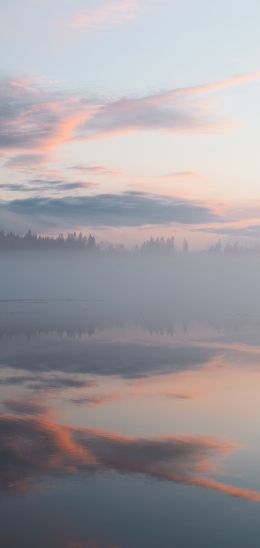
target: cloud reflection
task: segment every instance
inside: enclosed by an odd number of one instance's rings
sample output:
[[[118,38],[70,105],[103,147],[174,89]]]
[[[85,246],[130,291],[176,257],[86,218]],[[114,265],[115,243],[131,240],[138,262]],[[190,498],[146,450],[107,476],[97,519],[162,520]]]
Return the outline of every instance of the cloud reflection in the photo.
[[[116,376],[126,379],[136,379],[154,375],[162,375],[195,368],[205,365],[222,354],[222,348],[206,347],[200,347],[191,344],[186,346],[179,345],[171,346],[130,342],[120,343],[121,342],[84,341],[80,342],[68,340],[57,341],[53,343],[50,339],[48,346],[29,346],[25,348],[21,347],[19,352],[2,354],[3,362],[10,368],[37,373],[60,372],[69,374],[81,373],[102,376]],[[59,376],[45,382],[52,384],[68,383],[73,385],[76,381],[72,376],[62,380]],[[37,389],[37,379],[31,379],[33,388]],[[44,382],[43,377],[39,382],[39,388]]]
[[[83,397],[73,398],[68,401],[72,404],[72,405],[90,407],[94,407],[117,401],[121,399],[120,395],[116,393],[108,393],[106,394],[91,394]]]
[[[236,449],[236,445],[231,440],[204,436],[163,436],[156,438],[137,438],[95,429],[73,428],[58,424],[47,416],[27,416],[3,414],[0,419],[0,437],[1,441],[0,462],[0,485],[2,489],[15,490],[28,490],[36,483],[48,477],[109,471],[131,475],[139,474],[153,478],[216,490],[232,496],[254,501],[260,501],[260,492],[219,482],[213,476],[218,470],[216,462]]]
[[[0,386],[18,386],[25,385],[29,389],[37,392],[40,391],[63,391],[69,389],[76,389],[87,388],[96,386],[96,381],[89,379],[75,378],[75,375],[69,375],[67,376],[63,374],[59,375],[59,374],[42,375],[37,373],[33,375],[11,375],[7,374],[0,378]]]

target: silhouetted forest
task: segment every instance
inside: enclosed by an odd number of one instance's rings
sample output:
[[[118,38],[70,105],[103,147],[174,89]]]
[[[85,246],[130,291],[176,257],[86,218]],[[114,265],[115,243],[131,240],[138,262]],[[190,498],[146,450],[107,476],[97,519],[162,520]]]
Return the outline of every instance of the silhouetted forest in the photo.
[[[258,245],[252,246],[254,247],[249,247],[245,245],[242,245],[238,242],[232,243],[234,244],[229,243],[223,244],[221,240],[218,240],[216,243],[211,245],[208,252],[217,254],[222,253],[242,254],[247,253],[259,253],[260,249]]]
[[[164,255],[175,255],[177,248],[174,235],[167,238],[161,237],[151,238],[138,245],[131,248],[126,247],[122,244],[113,244],[105,242],[101,242],[97,243],[95,236],[91,234],[86,236],[81,233],[72,232],[65,235],[51,236],[39,235],[29,230],[24,234],[18,234],[12,231],[8,232],[0,229],[0,251],[7,250],[58,250],[81,250],[89,253],[114,255],[121,254],[141,254]],[[207,251],[214,254],[236,254],[259,253],[260,249],[258,245],[252,247],[248,247],[237,242],[224,244],[219,240],[211,245]],[[181,245],[177,249],[184,254],[189,253],[190,249],[189,243],[185,237]]]
[[[39,250],[62,249],[80,249],[93,250],[98,247],[95,238],[90,234],[88,237],[81,234],[69,233],[65,238],[62,233],[56,237],[38,235],[30,230],[24,235],[20,235],[13,232],[4,232],[3,229],[0,233],[0,250],[30,250],[35,249]]]
[[[173,254],[175,253],[175,240],[173,236],[167,239],[161,238],[151,238],[140,245],[136,245],[131,251],[122,244],[112,244],[104,242],[97,243],[96,238],[90,233],[87,237],[81,233],[69,233],[65,236],[61,234],[57,236],[45,236],[34,233],[30,230],[24,235],[20,235],[13,232],[6,232],[2,230],[0,233],[0,250],[77,250],[83,250],[87,252],[98,253],[105,253],[109,254],[135,252]],[[189,247],[188,242],[184,239],[183,246],[183,251],[188,252]]]

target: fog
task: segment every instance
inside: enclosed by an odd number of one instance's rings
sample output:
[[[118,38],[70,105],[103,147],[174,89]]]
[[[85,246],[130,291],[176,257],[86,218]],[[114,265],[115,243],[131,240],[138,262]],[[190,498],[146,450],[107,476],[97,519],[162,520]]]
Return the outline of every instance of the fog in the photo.
[[[114,320],[125,321],[129,315],[140,319],[140,313],[156,320],[156,316],[160,316],[162,322],[164,318],[176,318],[185,320],[198,319],[212,319],[235,314],[258,314],[260,299],[259,288],[260,255],[192,253],[169,256],[124,254],[115,256],[89,254],[79,251],[68,251],[64,252],[46,251],[29,251],[25,252],[11,251],[0,252],[0,298],[2,303],[9,300],[49,301],[55,311],[55,303],[65,301],[70,302],[76,301],[85,302],[85,308],[90,309],[94,302],[101,305],[103,322],[107,316],[113,316]],[[95,305],[95,315],[99,308]]]

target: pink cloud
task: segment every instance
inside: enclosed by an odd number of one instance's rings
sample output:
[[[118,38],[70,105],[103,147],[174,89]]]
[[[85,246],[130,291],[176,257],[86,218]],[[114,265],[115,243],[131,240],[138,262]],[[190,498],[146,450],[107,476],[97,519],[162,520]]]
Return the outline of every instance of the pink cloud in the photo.
[[[95,29],[108,24],[116,25],[132,19],[138,7],[138,3],[137,0],[113,0],[115,1],[106,2],[99,6],[87,9],[74,15],[70,22],[70,26],[76,29],[87,28]]]
[[[98,108],[90,101],[83,101],[80,96],[73,96],[63,92],[41,86],[37,82],[2,79],[0,83],[0,99],[2,107],[2,116],[0,132],[0,150],[10,153],[18,153],[24,150],[37,153],[43,155],[65,142],[73,140],[76,128],[86,122],[88,118],[93,116],[93,110]]]
[[[78,129],[78,138],[100,139],[108,136],[113,137],[120,136],[135,131],[161,131],[185,133],[190,132],[214,132],[228,129],[234,126],[234,122],[228,119],[221,118],[204,96],[210,92],[216,92],[223,89],[260,79],[260,72],[255,72],[212,83],[198,86],[192,86],[184,88],[177,88],[152,95],[146,95],[139,97],[124,97],[104,102],[89,120]]]
[[[77,171],[91,173],[91,175],[112,176],[117,176],[121,174],[121,171],[117,169],[112,169],[103,165],[99,164],[90,164],[86,165],[80,164],[76,164],[78,165],[74,165],[69,168],[73,171]]]
[[[160,97],[164,102],[168,96],[169,100],[174,95],[193,95],[206,94],[210,92],[220,91],[227,88],[236,86],[244,83],[256,81],[260,79],[260,71],[253,71],[251,72],[232,76],[232,77],[221,80],[215,82],[182,88],[178,88],[153,96],[156,102],[157,102]]]
[[[0,137],[0,152],[16,154],[36,152],[44,159],[43,155],[65,143],[77,140],[91,140],[119,136],[135,131],[163,131],[172,133],[203,132],[211,132],[225,129],[231,125],[230,121],[222,118],[205,97],[208,92],[215,92],[233,86],[252,81],[260,78],[260,72],[255,72],[208,84],[183,88],[178,88],[155,94],[136,97],[123,97],[115,99],[94,98],[80,93],[69,94],[62,90],[40,86],[38,81],[34,82],[27,80],[13,80],[1,79],[0,84],[1,118]],[[188,176],[190,172],[183,172],[181,176]],[[96,171],[103,166],[94,166]]]
[[[176,172],[171,172],[166,174],[162,176],[163,178],[172,179],[178,179],[176,180],[185,179],[191,179],[197,177],[198,177],[198,173],[191,171],[174,171]]]

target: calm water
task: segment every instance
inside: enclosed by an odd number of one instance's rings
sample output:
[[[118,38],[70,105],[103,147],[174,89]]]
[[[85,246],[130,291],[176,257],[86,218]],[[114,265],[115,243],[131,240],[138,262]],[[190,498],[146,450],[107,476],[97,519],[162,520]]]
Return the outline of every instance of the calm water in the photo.
[[[259,341],[260,315],[225,314],[213,322],[168,314],[165,318],[156,307],[135,312],[107,310],[104,302],[20,300],[1,302],[0,323],[0,381],[1,413],[0,485],[1,547],[37,548],[128,547],[256,548],[256,539],[260,537],[260,484],[259,463],[260,445],[259,426],[260,348]]]

